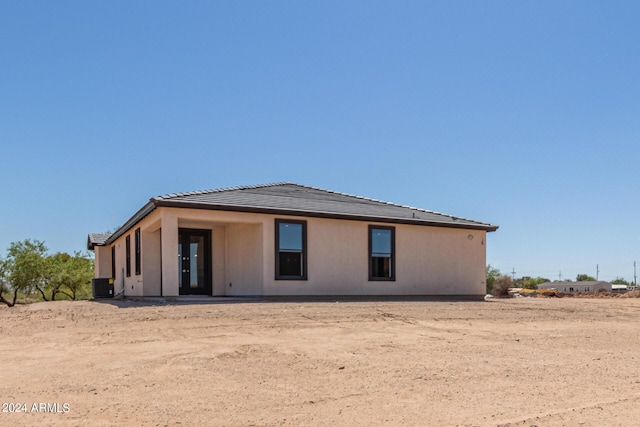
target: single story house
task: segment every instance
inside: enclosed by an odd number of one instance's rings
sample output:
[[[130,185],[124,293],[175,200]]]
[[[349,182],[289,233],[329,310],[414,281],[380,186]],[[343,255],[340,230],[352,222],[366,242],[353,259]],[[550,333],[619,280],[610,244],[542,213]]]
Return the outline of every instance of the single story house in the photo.
[[[495,231],[499,226],[417,208],[291,183],[276,183],[155,196],[113,233],[96,233],[88,235],[88,249],[95,251],[95,278],[112,278],[116,295],[176,297],[182,295],[237,296],[322,296],[429,295],[481,297],[486,291],[486,233]]]
[[[570,281],[555,281],[553,282],[546,282],[538,285],[538,289],[551,289],[567,293],[578,293],[589,292],[593,293],[598,292],[612,292],[612,287],[611,283],[603,281],[578,281],[574,282]]]

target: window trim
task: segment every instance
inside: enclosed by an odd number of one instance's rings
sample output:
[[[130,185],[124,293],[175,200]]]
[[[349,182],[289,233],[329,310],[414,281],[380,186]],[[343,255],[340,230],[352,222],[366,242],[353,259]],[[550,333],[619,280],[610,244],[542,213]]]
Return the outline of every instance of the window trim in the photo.
[[[127,235],[125,240],[126,254],[126,277],[130,277],[131,275],[131,242],[130,235]]]
[[[135,239],[134,243],[135,247],[134,246],[135,252],[134,262],[135,270],[135,275],[141,275],[141,229],[137,228],[134,233]]]
[[[369,281],[396,281],[396,259],[395,236],[395,226],[368,225],[368,254],[367,258],[368,262],[368,271]],[[391,275],[388,277],[374,277],[373,273],[372,234],[373,230],[387,230],[391,231],[391,256],[390,263]]]
[[[307,250],[307,221],[303,220],[275,219],[274,242],[275,279],[276,280],[300,280],[305,281],[308,279]],[[280,224],[298,224],[302,225],[302,275],[298,276],[282,275],[280,273],[280,232],[279,234]]]

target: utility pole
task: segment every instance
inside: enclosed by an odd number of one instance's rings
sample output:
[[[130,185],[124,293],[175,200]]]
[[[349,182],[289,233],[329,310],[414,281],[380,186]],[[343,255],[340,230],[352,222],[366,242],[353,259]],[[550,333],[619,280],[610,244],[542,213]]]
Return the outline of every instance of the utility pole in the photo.
[[[635,287],[637,283],[636,280],[636,261],[633,262],[634,270],[634,285]]]
[[[597,263],[596,268],[596,280],[598,280],[599,276],[599,266]]]
[[[512,280],[515,281],[515,273],[516,273],[514,268],[512,268]]]
[[[559,271],[559,281],[562,281],[562,273],[563,272]]]

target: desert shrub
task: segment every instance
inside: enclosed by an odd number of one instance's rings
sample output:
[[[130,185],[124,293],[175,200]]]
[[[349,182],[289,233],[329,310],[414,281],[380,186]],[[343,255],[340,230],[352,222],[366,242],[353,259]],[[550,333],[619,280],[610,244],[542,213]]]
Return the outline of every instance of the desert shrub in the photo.
[[[633,290],[635,291],[630,291],[620,295],[622,296],[620,297],[627,298],[640,298],[640,290]]]
[[[510,287],[512,287],[513,282],[511,277],[506,275],[501,275],[496,279],[491,293],[495,296],[508,296],[508,291]]]
[[[492,267],[491,265],[487,265],[486,268],[486,292],[487,294],[491,294],[493,292],[493,288],[497,279],[501,275],[500,271],[496,268]]]

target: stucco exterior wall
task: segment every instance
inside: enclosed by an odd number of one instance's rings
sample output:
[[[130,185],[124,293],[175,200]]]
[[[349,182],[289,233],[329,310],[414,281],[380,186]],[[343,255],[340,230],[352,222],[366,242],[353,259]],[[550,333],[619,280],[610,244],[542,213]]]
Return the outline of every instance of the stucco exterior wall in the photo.
[[[111,251],[110,247],[96,246],[94,249],[94,278],[111,278],[112,271],[111,270]]]
[[[229,284],[226,280],[226,253],[225,249],[226,243],[226,227],[219,225],[212,227],[212,279],[212,295],[217,296],[224,296],[226,293],[226,288]]]
[[[141,253],[142,269],[143,295],[150,296],[161,296],[161,272],[162,268],[161,261],[161,231],[158,229],[154,231],[141,231]]]
[[[105,275],[96,277],[111,277],[111,248],[115,245],[116,255],[116,274],[114,278],[114,291],[116,295],[122,295],[124,290],[124,296],[161,296],[161,278],[162,272],[160,216],[159,212],[154,212],[110,245],[99,248],[99,252],[108,255],[101,256],[100,271]],[[139,226],[141,230],[141,274],[135,275],[135,230]],[[131,277],[126,277],[126,236],[131,238]]]
[[[404,225],[396,228],[397,268],[398,289],[402,294],[439,295],[483,295],[486,290],[486,232],[458,229]]]
[[[362,294],[367,290],[364,286],[368,278],[367,249],[368,251],[367,223],[352,221],[294,217],[271,216],[265,219],[264,262],[264,294],[269,296],[292,295],[355,295]],[[307,280],[275,280],[275,218],[303,220],[307,222]]]
[[[121,265],[124,271],[124,296],[144,296],[143,287],[143,279],[141,274],[135,275],[135,237],[133,228],[130,232],[126,233],[121,243],[122,261]],[[130,275],[126,277],[126,238],[128,235],[130,239]]]
[[[226,278],[227,282],[226,295],[263,295],[263,244],[262,224],[231,224],[226,227]]]
[[[262,295],[262,261],[263,257],[262,248],[264,215],[245,213],[191,209],[161,208],[163,218],[169,217],[176,218],[179,228],[186,228],[210,230],[212,238],[212,295]],[[170,281],[162,280],[170,287]],[[175,267],[177,272],[177,262]]]
[[[262,218],[247,214],[186,209],[164,209],[156,210],[137,224],[133,229],[121,236],[110,246],[96,247],[96,261],[95,277],[111,277],[111,246],[116,246],[116,276],[114,282],[115,293],[127,296],[178,296],[178,228],[210,230],[212,234],[212,295],[261,295],[262,291]],[[139,226],[141,230],[141,275],[135,275],[135,230]],[[131,236],[131,277],[126,277],[126,236]],[[229,253],[233,262],[226,263]]]
[[[486,231],[425,226],[251,213],[228,212],[197,209],[158,208],[113,243],[116,247],[116,265],[115,292],[122,292],[124,284],[125,295],[164,296],[179,296],[177,247],[179,227],[212,230],[212,295],[264,295],[269,296],[302,295],[485,295]],[[307,222],[307,280],[275,280],[275,218],[303,220]],[[395,226],[396,281],[368,281],[369,251],[368,245],[369,225]],[[136,227],[141,227],[142,275],[135,276],[135,232]],[[111,269],[109,245],[97,250],[96,257],[100,259],[100,273],[105,268],[109,278]],[[125,237],[131,235],[131,278],[124,277],[125,261]]]
[[[311,218],[299,218],[307,221],[308,280],[275,280],[275,237],[274,216],[265,222],[264,295],[284,295],[483,295],[485,291],[486,232],[482,231],[410,225]],[[396,281],[369,281],[369,230],[368,225],[395,226],[396,268]]]
[[[125,261],[126,263],[125,254],[125,236],[123,236],[112,244],[115,246],[115,254],[116,264],[114,282],[114,295],[121,295],[125,290]]]

